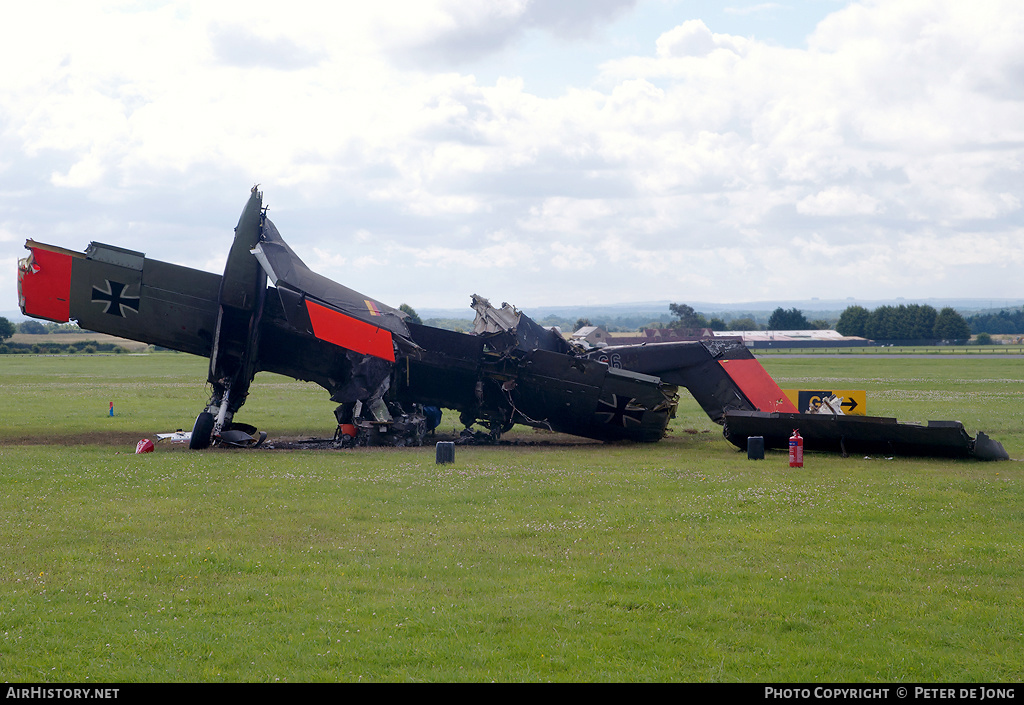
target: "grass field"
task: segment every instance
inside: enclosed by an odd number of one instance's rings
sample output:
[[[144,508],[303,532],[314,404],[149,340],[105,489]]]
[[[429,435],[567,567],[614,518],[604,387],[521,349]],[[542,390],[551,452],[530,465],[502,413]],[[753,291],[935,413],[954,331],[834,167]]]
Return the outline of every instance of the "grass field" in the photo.
[[[435,466],[433,448],[347,451],[188,451],[176,446],[134,456],[135,440],[189,424],[206,400],[204,360],[174,353],[143,356],[8,356],[0,361],[0,469],[0,680],[11,681],[96,682],[187,681],[985,681],[1018,681],[1024,659],[1024,492],[1020,464],[808,455],[804,469],[792,470],[781,452],[755,462],[733,449],[685,392],[669,439],[650,445],[575,443],[517,428],[512,434],[534,445],[457,449],[455,465]],[[779,358],[764,360],[779,385],[867,389],[869,413],[914,421],[956,419],[1001,441],[1014,459],[1023,457],[1020,359]],[[315,386],[261,374],[240,417],[277,436],[329,436],[333,419],[326,393]],[[456,427],[448,413],[441,431]]]

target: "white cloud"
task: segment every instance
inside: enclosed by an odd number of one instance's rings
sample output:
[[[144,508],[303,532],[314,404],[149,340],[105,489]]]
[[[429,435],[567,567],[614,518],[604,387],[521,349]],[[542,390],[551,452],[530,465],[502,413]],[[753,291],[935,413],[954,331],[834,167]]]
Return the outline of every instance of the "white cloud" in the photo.
[[[595,224],[606,222],[612,216],[613,204],[607,200],[576,199],[560,197],[548,198],[542,203],[530,209],[529,216],[519,221],[519,226],[526,231],[536,231],[576,239],[590,235],[594,232]]]
[[[306,262],[307,266],[311,265],[320,270],[333,268],[340,269],[348,263],[348,258],[342,254],[326,250],[320,247],[313,247],[315,258]]]
[[[973,4],[944,0],[867,0],[840,6],[819,25],[804,49],[783,48],[722,31],[705,18],[685,17],[652,33],[648,46],[592,67],[597,79],[546,98],[531,93],[529,75],[483,81],[473,71],[483,56],[532,49],[531,32],[559,37],[566,53],[537,63],[554,75],[583,35],[612,47],[629,45],[615,20],[653,7],[645,2],[562,3],[426,0],[366,5],[254,2],[133,4],[23,3],[9,10],[0,61],[20,69],[0,74],[0,206],[5,214],[1,251],[10,261],[26,236],[81,250],[94,237],[147,251],[150,256],[217,269],[249,186],[260,182],[282,235],[348,284],[390,302],[418,291],[429,305],[462,301],[482,282],[494,297],[526,305],[598,297],[608,300],[818,295],[818,272],[858,273],[855,294],[884,285],[900,295],[943,295],[951,284],[982,296],[993,282],[976,271],[1005,265],[1021,231],[1024,160],[1024,63],[1019,48],[1024,8],[1009,0]],[[794,242],[807,277],[792,275]]]
[[[786,7],[778,3],[761,3],[752,6],[736,7],[727,7],[723,10],[726,14],[741,15],[746,15],[757,14],[776,10]]]
[[[554,242],[550,247],[552,253],[550,259],[552,266],[559,270],[586,270],[592,268],[597,261],[592,252],[587,248]]]
[[[806,197],[797,202],[796,207],[797,212],[805,215],[834,217],[839,216],[868,215],[878,213],[880,209],[876,199],[848,188],[840,187],[832,187]]]
[[[589,36],[600,26],[612,20],[635,5],[636,0],[562,0],[555,2],[540,0],[506,0],[483,2],[466,2],[462,0],[436,0],[432,2],[401,4],[401,10],[381,15],[378,25],[378,37],[391,54],[408,64],[442,67],[458,66],[507,49],[532,30],[548,31],[564,40],[571,40]],[[384,3],[384,7],[394,8],[398,3]]]
[[[686,21],[682,24],[665,33],[658,38],[656,45],[658,57],[664,58],[703,57],[718,49],[722,49],[737,54],[742,53],[746,41],[741,38],[720,34],[714,34],[700,19]]]

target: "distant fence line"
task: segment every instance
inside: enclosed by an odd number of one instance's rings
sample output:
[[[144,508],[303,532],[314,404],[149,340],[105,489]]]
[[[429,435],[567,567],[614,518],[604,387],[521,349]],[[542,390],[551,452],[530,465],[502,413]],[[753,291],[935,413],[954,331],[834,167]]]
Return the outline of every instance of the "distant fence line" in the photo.
[[[805,348],[839,348],[868,347],[875,345],[870,341],[857,342],[845,341],[813,340],[756,340],[745,343],[747,347],[755,350],[772,349]]]
[[[48,342],[30,343],[6,342],[0,344],[0,354],[82,354],[105,353],[123,354],[129,352],[126,348],[114,343],[105,343],[94,341],[77,341],[69,343]]]

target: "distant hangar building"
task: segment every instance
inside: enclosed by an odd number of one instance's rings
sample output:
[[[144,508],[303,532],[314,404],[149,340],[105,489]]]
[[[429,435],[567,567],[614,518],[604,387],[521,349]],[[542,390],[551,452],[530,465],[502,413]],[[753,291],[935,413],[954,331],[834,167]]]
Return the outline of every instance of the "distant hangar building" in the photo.
[[[796,330],[792,331],[728,331],[715,333],[715,338],[727,338],[731,336],[740,336],[747,347],[754,348],[790,348],[839,347],[857,347],[873,345],[873,341],[861,337],[849,336],[844,336],[833,330]]]

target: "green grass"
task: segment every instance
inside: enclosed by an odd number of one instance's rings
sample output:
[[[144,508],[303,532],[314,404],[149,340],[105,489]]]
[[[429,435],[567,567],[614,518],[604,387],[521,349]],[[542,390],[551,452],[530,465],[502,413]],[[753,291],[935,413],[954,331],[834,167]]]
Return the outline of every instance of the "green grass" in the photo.
[[[347,451],[186,451],[161,447],[153,454],[134,456],[134,445],[0,445],[0,674],[5,681],[98,682],[181,681],[950,681],[992,682],[1018,680],[1024,653],[1024,541],[1020,536],[1024,497],[1019,464],[808,455],[805,468],[792,471],[780,452],[754,463],[725,443],[718,428],[686,397],[669,439],[657,444],[457,448],[455,465],[435,466],[433,448]],[[0,439],[22,439],[72,426],[82,433],[107,430],[111,421],[140,436],[187,424],[206,400],[204,361],[181,355],[109,358],[19,358],[15,366],[0,360],[0,384],[9,403],[0,412]],[[869,412],[909,420],[957,418],[1005,443],[1012,457],[1024,457],[1014,360],[771,359],[765,365],[784,387],[812,382],[868,390]],[[275,433],[329,434],[332,405],[317,386],[257,376],[244,419]],[[523,439],[547,439],[526,429]],[[112,395],[116,417],[105,415]]]
[[[929,420],[960,420],[972,435],[981,430],[1003,443],[1012,458],[1024,458],[1024,409],[1021,402],[1024,397],[1024,376],[1021,372],[1024,361],[1012,358],[935,359],[914,357],[900,358],[835,358],[813,359],[770,357],[762,359],[763,366],[783,388],[817,389],[819,384],[826,388],[867,390],[867,414],[894,417],[901,421],[923,423]]]
[[[188,430],[208,400],[210,392],[206,384],[208,361],[194,356],[174,352],[148,355],[73,355],[51,356],[12,355],[0,357],[0,393],[7,402],[6,409],[0,411],[0,439],[44,433],[75,436],[92,432],[131,432],[153,434],[184,427]],[[309,428],[331,436],[333,428],[329,394],[318,386],[271,374],[260,374],[252,385],[250,397],[240,417],[253,418],[273,428],[276,433],[295,433]],[[114,417],[108,416],[111,401],[114,405]]]
[[[1024,355],[1024,346],[1017,344],[1010,344],[972,345],[943,346],[873,346],[839,347],[758,348],[753,351],[758,355],[820,355],[824,356],[841,355],[973,355]]]

